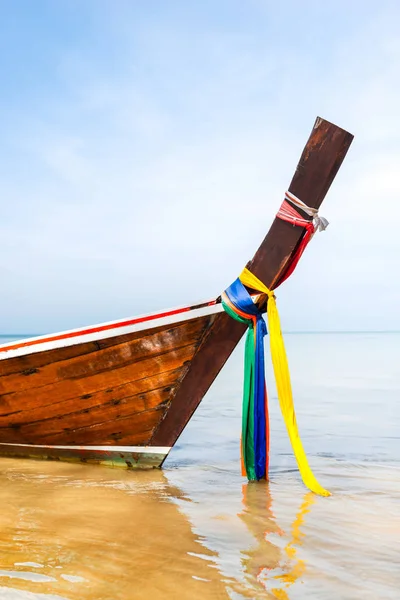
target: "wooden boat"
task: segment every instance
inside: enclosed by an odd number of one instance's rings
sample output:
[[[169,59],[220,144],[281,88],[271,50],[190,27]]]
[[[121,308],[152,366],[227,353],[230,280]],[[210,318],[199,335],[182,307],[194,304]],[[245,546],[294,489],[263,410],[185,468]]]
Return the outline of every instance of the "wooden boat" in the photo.
[[[103,463],[133,468],[157,467],[161,465],[245,331],[244,325],[231,319],[223,310],[219,297],[206,302],[148,315],[16,342],[0,346],[0,455]],[[317,118],[288,190],[313,208],[319,208],[345,156],[354,136],[323,119]],[[270,288],[282,277],[303,235],[303,229],[276,218],[248,267],[261,280]]]

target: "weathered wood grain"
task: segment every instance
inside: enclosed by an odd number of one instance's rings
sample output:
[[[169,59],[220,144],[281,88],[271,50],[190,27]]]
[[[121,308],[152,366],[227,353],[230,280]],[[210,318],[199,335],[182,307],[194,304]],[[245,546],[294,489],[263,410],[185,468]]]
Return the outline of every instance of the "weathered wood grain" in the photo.
[[[165,352],[172,348],[182,340],[194,338],[202,333],[203,328],[211,324],[213,316],[206,322],[196,319],[174,325],[170,325],[111,338],[97,342],[90,342],[48,351],[40,352],[0,361],[0,394],[11,389],[15,391],[41,386],[53,381],[63,379],[70,376],[79,377],[87,373],[105,370],[125,357],[125,362],[130,362],[131,358],[139,360],[146,358],[150,352],[154,355]]]
[[[79,345],[41,353],[40,362],[36,354],[0,361],[0,442],[20,444],[115,444],[117,440],[128,439],[142,440],[147,443],[151,432],[166,410],[178,385],[189,367],[192,357],[213,322],[215,314],[168,326],[109,339],[106,344],[80,344],[83,353],[79,353]],[[1,365],[12,361],[12,365],[3,370]]]
[[[75,397],[65,400],[54,401],[48,404],[37,404],[29,408],[25,406],[19,410],[8,414],[0,415],[0,428],[10,426],[18,426],[54,418],[65,417],[76,412],[85,411],[98,407],[119,404],[135,397],[135,404],[141,411],[155,406],[146,394],[154,390],[167,389],[171,390],[176,388],[185,371],[180,367],[170,371],[166,371],[155,375],[123,383],[119,385],[81,396],[79,400]]]
[[[64,432],[61,437],[58,433],[51,435],[47,435],[43,437],[44,443],[49,444],[94,445],[98,444],[105,445],[113,445],[117,443],[123,445],[130,445],[147,444],[155,427],[162,416],[163,412],[163,407],[159,407],[146,411],[108,420],[104,416],[104,421],[88,427],[84,427]]]
[[[83,396],[120,385],[122,383],[150,377],[155,374],[166,372],[183,367],[184,363],[189,363],[196,349],[196,343],[171,350],[160,355],[154,356],[119,367],[115,365],[108,370],[75,379],[70,378],[57,380],[53,383],[48,382],[43,386],[37,386],[17,392],[3,393],[0,397],[0,414],[7,414],[36,406],[40,406],[74,398],[78,400]]]
[[[117,404],[111,401],[97,406],[34,421],[30,423],[13,424],[13,426],[0,427],[0,442],[5,441],[15,443],[18,439],[19,443],[29,443],[33,444],[48,443],[48,438],[57,439],[57,444],[68,444],[72,434],[81,434],[83,429],[92,431],[94,427],[107,423],[118,422],[121,418],[130,417],[130,422],[134,425],[136,416],[143,415],[146,422],[149,414],[153,415],[155,411],[164,411],[173,394],[174,388],[161,388],[142,393],[139,397],[129,397],[125,398]],[[96,443],[103,445],[109,443],[110,439],[96,438]],[[157,412],[160,418],[162,412]]]

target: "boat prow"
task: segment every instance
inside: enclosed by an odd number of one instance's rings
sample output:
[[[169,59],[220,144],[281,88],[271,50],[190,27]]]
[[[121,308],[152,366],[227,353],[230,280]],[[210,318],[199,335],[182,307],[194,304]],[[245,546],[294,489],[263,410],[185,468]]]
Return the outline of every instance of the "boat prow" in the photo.
[[[0,346],[0,455],[101,463],[132,468],[149,468],[161,465],[245,331],[245,325],[230,318],[218,298],[210,301],[153,314],[11,343]],[[353,135],[318,117],[289,187],[291,193],[307,202],[308,207],[319,208],[347,152]],[[254,274],[271,289],[283,276],[302,238],[302,230],[276,218],[249,266]]]

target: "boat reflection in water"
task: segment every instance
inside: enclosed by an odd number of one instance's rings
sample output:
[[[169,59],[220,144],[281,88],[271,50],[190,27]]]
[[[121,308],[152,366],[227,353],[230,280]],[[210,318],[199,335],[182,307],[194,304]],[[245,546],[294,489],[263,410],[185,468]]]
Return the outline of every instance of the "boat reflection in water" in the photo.
[[[53,600],[57,599],[100,600],[159,598],[173,599],[214,598],[288,598],[288,587],[301,576],[305,565],[296,555],[296,546],[301,544],[300,524],[313,498],[307,494],[292,528],[293,538],[283,551],[279,548],[281,532],[273,514],[271,494],[267,483],[243,485],[243,509],[238,516],[228,507],[224,534],[219,537],[228,547],[215,548],[214,542],[202,533],[207,530],[207,520],[217,518],[210,489],[207,502],[198,502],[169,482],[167,473],[157,470],[134,473],[66,464],[4,459],[0,476],[0,598],[6,600]],[[198,506],[200,511],[197,518],[192,509]],[[224,560],[228,560],[230,567],[223,566]],[[234,501],[241,501],[238,494]]]

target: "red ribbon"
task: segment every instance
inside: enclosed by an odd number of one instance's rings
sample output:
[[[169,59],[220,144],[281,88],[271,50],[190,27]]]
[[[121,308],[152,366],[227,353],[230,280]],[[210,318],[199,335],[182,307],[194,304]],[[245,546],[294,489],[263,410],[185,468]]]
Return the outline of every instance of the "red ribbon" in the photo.
[[[304,251],[315,232],[315,228],[312,220],[307,220],[286,200],[284,200],[276,216],[280,219],[293,225],[301,227],[305,230],[285,270],[274,286],[274,290],[280,285],[293,273]]]

